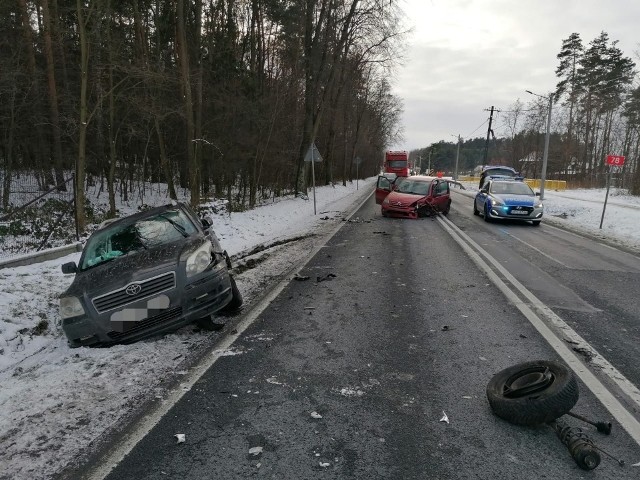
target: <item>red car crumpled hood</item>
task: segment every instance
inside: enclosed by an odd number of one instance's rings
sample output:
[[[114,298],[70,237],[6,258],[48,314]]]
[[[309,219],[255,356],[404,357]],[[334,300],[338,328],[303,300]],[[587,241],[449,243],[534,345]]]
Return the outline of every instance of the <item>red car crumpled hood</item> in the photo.
[[[419,200],[426,198],[424,195],[419,195],[406,193],[402,193],[395,191],[388,194],[387,198],[390,204],[393,204],[400,201],[404,205],[410,205],[415,202]]]

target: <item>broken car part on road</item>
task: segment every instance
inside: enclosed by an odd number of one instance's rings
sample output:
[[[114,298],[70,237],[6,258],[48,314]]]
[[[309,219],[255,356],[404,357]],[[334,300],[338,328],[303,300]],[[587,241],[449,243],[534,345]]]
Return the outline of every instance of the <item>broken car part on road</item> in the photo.
[[[589,436],[581,428],[573,427],[560,418],[566,414],[584,421],[597,427],[600,433],[610,434],[611,425],[603,422],[592,422],[581,416],[570,412],[579,399],[578,382],[570,369],[559,363],[545,360],[539,360],[515,365],[496,373],[488,383],[486,391],[488,401],[494,413],[501,418],[516,425],[526,426],[549,425],[555,432],[579,467],[585,470],[595,469],[601,462],[599,451],[604,453],[617,461],[620,466],[624,466],[624,461],[617,459],[596,446]]]

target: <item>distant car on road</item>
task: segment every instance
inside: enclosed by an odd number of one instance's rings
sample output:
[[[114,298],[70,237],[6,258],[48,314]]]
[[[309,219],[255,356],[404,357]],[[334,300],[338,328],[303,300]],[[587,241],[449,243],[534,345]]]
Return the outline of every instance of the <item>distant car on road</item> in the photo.
[[[474,199],[473,211],[474,215],[482,215],[487,222],[497,219],[507,219],[523,221],[531,221],[534,226],[538,226],[542,220],[544,207],[541,200],[526,183],[520,180],[493,177],[488,179],[476,195]]]
[[[132,342],[149,336],[174,330],[195,320],[202,329],[214,330],[224,326],[212,317],[215,312],[238,310],[244,301],[229,270],[231,262],[215,234],[210,220],[198,218],[195,212],[186,204],[175,202],[106,223],[93,233],[86,242],[78,264],[71,262],[62,265],[63,274],[76,274],[73,283],[60,297],[60,312],[63,330],[71,347]]]
[[[492,176],[496,176],[507,177],[517,179],[522,179],[514,168],[506,166],[494,165],[491,165],[483,167],[480,177],[478,188],[482,188],[488,177]]]
[[[446,216],[450,209],[451,202],[449,184],[445,179],[428,176],[412,176],[408,177],[399,177],[395,183],[388,185],[386,181],[379,177],[376,192],[376,203],[381,204],[381,211],[383,216],[406,218],[417,218],[441,213]]]

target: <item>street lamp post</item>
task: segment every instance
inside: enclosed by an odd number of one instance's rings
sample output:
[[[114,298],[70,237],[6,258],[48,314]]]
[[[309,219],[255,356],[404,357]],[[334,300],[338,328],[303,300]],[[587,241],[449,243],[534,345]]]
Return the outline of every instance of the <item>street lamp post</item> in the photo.
[[[548,105],[547,126],[546,124],[545,143],[543,157],[543,161],[541,174],[540,187],[540,200],[544,200],[544,192],[546,180],[546,174],[548,158],[549,141],[550,137],[551,119],[552,108],[553,98],[553,93],[549,93],[548,97],[541,95],[539,95],[529,90],[526,90],[527,93],[543,98],[548,99],[549,103]]]

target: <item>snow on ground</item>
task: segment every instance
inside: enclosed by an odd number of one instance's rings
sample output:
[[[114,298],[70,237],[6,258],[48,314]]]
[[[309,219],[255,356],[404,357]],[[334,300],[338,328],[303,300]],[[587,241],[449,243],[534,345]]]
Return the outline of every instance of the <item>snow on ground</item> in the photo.
[[[555,225],[568,227],[578,232],[587,233],[613,244],[640,251],[640,197],[629,196],[625,190],[611,188],[607,198],[606,189],[579,189],[560,192],[552,191],[545,191],[545,212],[548,220]],[[607,202],[605,207],[605,197]]]
[[[186,327],[175,333],[129,345],[100,349],[69,349],[59,326],[58,297],[71,282],[72,277],[61,274],[60,264],[78,260],[79,252],[59,259],[22,267],[0,269],[0,439],[0,480],[49,478],[96,446],[105,433],[126,421],[133,414],[133,405],[167,396],[167,380],[174,380],[185,374],[192,362],[215,343],[220,334]],[[246,262],[245,253],[262,246],[261,251],[252,257],[254,266],[235,276],[248,306],[255,302],[264,290],[286,276],[305,259],[322,237],[341,224],[344,218],[372,192],[375,178],[347,184],[316,188],[316,216],[313,207],[313,193],[309,199],[285,198],[248,212],[216,215],[215,228],[222,244],[238,263]],[[640,251],[640,198],[627,196],[620,190],[611,190],[602,230],[599,227],[605,190],[573,190],[564,192],[546,191],[545,200],[547,221]],[[134,206],[119,206],[122,214],[137,210]],[[467,195],[474,195],[473,186],[468,185]],[[454,202],[464,202],[464,197],[454,196]]]

